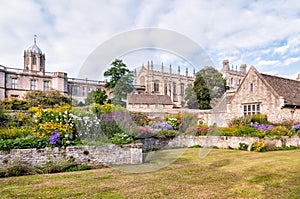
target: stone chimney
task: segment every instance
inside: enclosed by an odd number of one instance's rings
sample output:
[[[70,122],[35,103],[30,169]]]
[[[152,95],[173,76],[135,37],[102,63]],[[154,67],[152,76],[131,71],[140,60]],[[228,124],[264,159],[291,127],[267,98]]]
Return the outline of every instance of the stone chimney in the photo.
[[[300,74],[298,74],[298,78],[297,76],[296,80],[300,81]]]
[[[229,71],[230,69],[229,64],[229,60],[223,60],[223,66],[222,71]]]
[[[247,67],[246,64],[241,64],[240,68],[240,72],[244,74],[246,74]]]

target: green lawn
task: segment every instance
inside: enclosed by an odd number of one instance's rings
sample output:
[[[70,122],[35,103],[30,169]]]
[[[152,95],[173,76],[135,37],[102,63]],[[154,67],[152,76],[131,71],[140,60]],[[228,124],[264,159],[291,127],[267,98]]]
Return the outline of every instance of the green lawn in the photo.
[[[0,178],[0,198],[300,198],[300,150],[280,151],[261,153],[233,150],[228,150],[214,149],[204,158],[198,158],[199,149],[188,149],[183,156],[172,164],[166,167],[154,172],[135,174],[122,172],[116,169],[109,168],[77,172],[5,178]]]

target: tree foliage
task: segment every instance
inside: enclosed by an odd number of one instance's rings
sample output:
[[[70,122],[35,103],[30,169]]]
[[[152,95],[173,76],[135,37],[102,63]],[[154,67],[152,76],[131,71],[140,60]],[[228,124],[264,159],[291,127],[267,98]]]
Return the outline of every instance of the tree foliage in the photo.
[[[93,103],[97,103],[101,105],[105,104],[107,101],[108,95],[107,97],[106,92],[105,90],[97,89],[99,90],[94,90],[90,92],[85,100],[85,104],[88,105],[92,104]]]
[[[129,70],[126,65],[123,61],[119,59],[115,59],[112,63],[110,68],[106,71],[104,72],[104,76],[106,77],[110,77],[110,81],[109,81],[105,84],[105,88],[111,89],[115,88],[115,87],[120,79],[126,74],[129,73]]]
[[[197,97],[194,91],[193,86],[194,85],[189,84],[186,89],[185,92],[185,100],[187,103],[187,107],[191,109],[198,109],[198,102]]]
[[[202,76],[205,81],[208,88],[209,88],[210,94],[212,100],[220,98],[225,93],[226,89],[226,81],[223,77],[221,73],[216,69],[212,67],[204,67],[197,73],[200,74]]]
[[[197,98],[198,102],[198,108],[201,109],[209,109],[211,108],[210,103],[211,100],[210,91],[204,79],[200,73],[197,73],[193,88]]]
[[[125,106],[126,103],[123,101],[127,98],[127,94],[131,93],[133,89],[133,73],[127,68],[126,64],[124,64],[122,60],[116,59],[112,62],[112,63],[110,68],[108,70],[104,72],[104,76],[106,77],[110,77],[110,79],[105,85],[105,87],[109,89],[113,89],[112,94],[113,92],[113,97],[110,102],[116,105],[120,105]]]
[[[53,90],[49,91],[43,91],[35,90],[37,91],[33,91],[27,92],[24,98],[27,102],[28,101],[29,106],[49,107],[59,106],[69,104],[71,104],[71,99],[67,96],[62,94],[58,91]]]

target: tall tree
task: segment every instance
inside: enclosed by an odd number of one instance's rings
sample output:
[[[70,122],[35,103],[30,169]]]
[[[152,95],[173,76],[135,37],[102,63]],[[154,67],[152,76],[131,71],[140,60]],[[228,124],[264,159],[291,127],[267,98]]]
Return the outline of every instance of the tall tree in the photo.
[[[115,59],[112,63],[110,68],[106,71],[104,72],[104,76],[106,77],[110,77],[110,79],[105,85],[105,87],[109,89],[113,89],[112,94],[113,92],[113,98],[111,99],[111,103],[120,105],[125,106],[126,103],[124,102],[127,97],[127,94],[131,93],[133,89],[133,73],[128,69],[126,65],[123,61],[119,59]]]
[[[221,73],[216,69],[212,67],[203,67],[198,73],[202,76],[206,83],[209,89],[211,98],[213,100],[220,98],[225,93],[226,89],[226,80],[223,78],[222,73]]]
[[[106,92],[105,90],[97,89],[99,90],[94,90],[90,92],[85,100],[85,104],[88,105],[93,103],[97,103],[101,105],[105,104],[107,101],[108,95],[107,97]]]
[[[198,102],[197,97],[194,91],[193,86],[192,84],[189,84],[186,89],[185,92],[185,100],[187,103],[187,107],[191,109],[198,109]]]
[[[123,61],[119,59],[115,59],[112,63],[110,68],[106,71],[104,72],[104,76],[106,77],[110,77],[110,79],[105,85],[106,88],[111,89],[115,88],[115,87],[118,82],[122,77],[124,75],[130,72],[125,63],[123,63]]]
[[[200,73],[198,72],[196,75],[196,80],[195,78],[194,86],[193,88],[197,98],[198,102],[198,108],[201,109],[209,109],[211,108],[210,103],[211,100],[210,91],[204,79]]]

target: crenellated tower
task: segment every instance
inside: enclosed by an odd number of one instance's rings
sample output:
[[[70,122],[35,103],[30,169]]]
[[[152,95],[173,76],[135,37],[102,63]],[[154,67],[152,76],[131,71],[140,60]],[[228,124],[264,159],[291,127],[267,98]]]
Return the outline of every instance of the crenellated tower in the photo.
[[[24,51],[24,70],[29,71],[34,71],[45,72],[45,54],[42,53],[41,49],[37,46],[36,41],[36,35],[34,35],[34,44]]]

